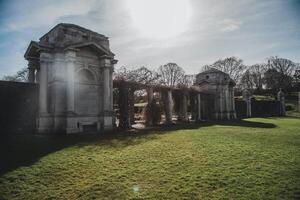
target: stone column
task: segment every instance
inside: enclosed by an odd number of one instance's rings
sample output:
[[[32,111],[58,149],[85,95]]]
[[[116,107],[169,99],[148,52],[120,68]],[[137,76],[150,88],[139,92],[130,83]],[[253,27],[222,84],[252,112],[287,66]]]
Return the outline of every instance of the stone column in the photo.
[[[197,121],[197,95],[195,95],[192,91],[189,95],[191,115],[191,120],[193,120]]]
[[[279,114],[280,116],[284,116],[286,115],[285,104],[285,96],[281,89],[280,90],[277,94],[277,99],[279,102]]]
[[[32,61],[29,61],[28,66],[28,82],[33,83],[35,82],[35,66],[34,66]]]
[[[226,119],[228,119],[229,121],[230,117],[230,110],[231,112],[230,104],[231,100],[229,90],[229,86],[227,85],[225,89],[225,109],[226,117],[225,115]]]
[[[152,102],[153,100],[153,96],[154,92],[153,94],[153,88],[147,88],[147,96],[148,104]]]
[[[36,71],[36,78],[35,76],[36,80],[36,83],[39,83],[40,81],[40,67],[38,67]]]
[[[232,105],[232,89],[229,85],[228,88],[228,101],[227,99],[228,103],[228,108],[229,106],[228,110],[229,118],[230,119],[234,118],[232,116],[233,112]]]
[[[173,113],[172,109],[173,107],[172,92],[171,90],[167,90],[165,100],[165,110],[166,124],[172,124],[172,113]]]
[[[184,90],[182,94],[181,109],[181,114],[180,112],[181,116],[181,120],[185,122],[188,121],[187,108],[187,103],[188,105],[187,99],[187,95],[185,91]]]
[[[218,94],[217,92],[214,96],[214,104],[215,114],[215,118],[216,120],[219,119],[220,107],[220,91]]]
[[[200,121],[202,120],[201,111],[201,95],[199,92],[197,95],[197,104],[198,110],[197,108],[198,113],[197,116],[197,120]]]
[[[48,71],[51,66],[52,60],[52,55],[48,53],[44,52],[41,52],[40,57],[40,72],[39,93],[39,113],[37,122],[38,132],[41,133],[50,133],[53,129],[52,117],[50,115],[48,108]]]
[[[39,111],[40,115],[43,115],[48,114],[48,67],[49,61],[45,59],[41,59],[40,64],[40,76],[39,93]],[[41,56],[42,58],[42,55]]]
[[[248,90],[244,90],[243,93],[243,97],[246,104],[246,115],[247,117],[251,117],[252,116],[251,107],[251,96],[249,91]]]
[[[128,93],[128,89],[126,83],[122,84],[121,84],[119,88],[119,97],[118,102],[120,113],[119,124],[119,128],[124,129],[128,129],[131,127],[129,117],[129,108]]]
[[[101,59],[101,65],[103,78],[102,91],[102,104],[103,102],[102,109],[103,116],[102,114],[103,120],[103,126],[105,130],[113,129],[114,125],[113,124],[113,109],[112,94],[113,86],[112,81],[113,65],[117,62],[108,56],[102,56]]]
[[[153,88],[149,87],[151,88],[147,88],[147,96],[148,102],[146,112],[146,126],[153,126],[152,111],[153,95]]]
[[[219,119],[221,119],[222,121],[223,117],[224,105],[223,106],[224,100],[223,92],[223,88],[221,85],[220,93],[220,97],[219,102],[220,106],[219,115]]]
[[[104,67],[103,72],[103,106],[104,112],[110,111],[110,103],[111,105],[110,98],[110,89],[109,85],[110,79],[110,74],[109,70],[110,71],[109,67],[105,66],[107,67]]]
[[[298,111],[300,115],[300,92],[298,92]]]
[[[74,83],[75,59],[76,55],[75,52],[69,51],[65,54],[66,59],[67,75],[67,80],[66,84],[67,84],[66,88],[67,98],[67,111],[68,115],[73,115],[75,112],[75,88]]]
[[[131,125],[135,123],[135,119],[134,118],[135,114],[134,107],[134,95],[135,89],[132,87],[130,87],[128,93],[129,91],[129,111],[130,123]]]
[[[246,100],[247,106],[247,117],[251,117],[252,115],[251,109],[252,111],[251,104],[251,97],[250,97]]]
[[[231,108],[233,115],[232,117],[235,119],[236,119],[236,115],[235,104],[234,94],[234,90],[235,89],[231,88],[231,102],[232,100],[231,104]]]

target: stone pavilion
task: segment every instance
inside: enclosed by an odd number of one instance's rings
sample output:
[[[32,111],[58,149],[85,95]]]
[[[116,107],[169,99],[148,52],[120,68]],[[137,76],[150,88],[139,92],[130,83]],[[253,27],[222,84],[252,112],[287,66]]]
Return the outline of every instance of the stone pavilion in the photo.
[[[94,131],[109,130],[113,128],[114,123],[112,91],[113,85],[112,74],[117,60],[114,59],[114,55],[110,50],[108,37],[73,24],[62,23],[57,25],[39,39],[39,41],[32,41],[29,46],[25,54],[25,58],[28,62],[29,76],[29,81],[39,83],[39,111],[37,121],[38,133],[50,132],[61,133],[74,133],[86,131]]]

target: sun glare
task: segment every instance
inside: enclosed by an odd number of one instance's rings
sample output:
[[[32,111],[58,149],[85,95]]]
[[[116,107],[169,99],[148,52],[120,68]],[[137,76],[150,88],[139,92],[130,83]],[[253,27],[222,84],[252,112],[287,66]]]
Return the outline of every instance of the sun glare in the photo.
[[[162,38],[169,38],[174,37],[179,35],[187,30],[191,14],[191,8],[189,0],[127,0],[128,9],[134,25],[143,36],[145,37],[161,39]]]

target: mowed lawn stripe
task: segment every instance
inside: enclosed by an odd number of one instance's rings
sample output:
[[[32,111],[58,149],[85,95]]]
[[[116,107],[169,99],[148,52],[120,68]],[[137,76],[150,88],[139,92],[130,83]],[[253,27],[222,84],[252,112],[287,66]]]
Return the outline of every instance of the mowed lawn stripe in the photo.
[[[41,142],[45,145],[55,145],[56,141],[70,144],[42,156],[26,166],[22,165],[13,168],[0,175],[0,197],[7,199],[296,199],[300,197],[300,120],[295,118],[271,118],[267,119],[253,118],[242,122],[224,122],[215,125],[203,123],[200,128],[169,131],[154,131],[149,134],[140,135],[118,136],[114,139],[103,139],[96,137],[87,140],[85,136],[76,137],[76,142],[72,143],[73,137],[51,138]],[[23,144],[19,136],[9,142],[15,142],[15,145],[30,145],[30,138]],[[6,163],[14,158],[5,159]],[[34,142],[36,136],[30,136]],[[35,142],[30,150],[34,149]]]

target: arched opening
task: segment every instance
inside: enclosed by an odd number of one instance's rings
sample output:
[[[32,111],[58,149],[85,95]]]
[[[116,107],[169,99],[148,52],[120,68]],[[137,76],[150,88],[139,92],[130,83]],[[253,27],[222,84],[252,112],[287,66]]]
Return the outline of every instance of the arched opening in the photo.
[[[86,69],[83,69],[79,71],[76,74],[76,82],[88,84],[88,83],[92,84],[96,82],[95,77],[91,71]]]
[[[91,71],[87,69],[82,69],[77,72],[75,77],[76,89],[76,100],[75,98],[76,106],[76,111],[79,115],[84,114],[98,114],[98,109],[99,111],[98,104],[99,95],[98,92],[98,87],[96,84],[96,80],[95,76],[92,71]]]

